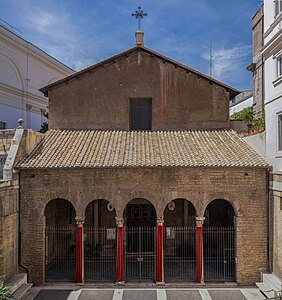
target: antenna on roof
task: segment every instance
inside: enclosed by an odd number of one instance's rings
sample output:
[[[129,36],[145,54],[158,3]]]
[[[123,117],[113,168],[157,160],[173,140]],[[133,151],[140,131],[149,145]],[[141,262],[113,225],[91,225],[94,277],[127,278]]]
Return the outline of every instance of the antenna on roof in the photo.
[[[210,41],[210,77],[214,76],[213,75],[213,52],[212,45],[212,41]]]
[[[10,24],[1,18],[0,19],[0,25],[2,25],[7,28],[7,29],[12,31],[17,34],[21,36],[23,36],[23,32],[19,30],[15,27]]]

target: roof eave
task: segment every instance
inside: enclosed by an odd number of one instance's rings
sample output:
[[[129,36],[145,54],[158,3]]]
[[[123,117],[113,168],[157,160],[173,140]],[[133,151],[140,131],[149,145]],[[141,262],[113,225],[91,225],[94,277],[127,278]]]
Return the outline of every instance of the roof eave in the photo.
[[[107,59],[99,62],[98,63],[84,69],[68,76],[44,87],[39,89],[44,95],[44,96],[48,96],[48,91],[55,86],[77,77],[82,74],[107,63],[130,53],[137,49],[141,49],[148,53],[166,61],[194,74],[221,86],[227,90],[230,94],[230,99],[241,92],[240,91],[211,77],[200,72],[194,69],[180,63],[163,55],[148,48],[141,46],[136,46],[129,49]]]

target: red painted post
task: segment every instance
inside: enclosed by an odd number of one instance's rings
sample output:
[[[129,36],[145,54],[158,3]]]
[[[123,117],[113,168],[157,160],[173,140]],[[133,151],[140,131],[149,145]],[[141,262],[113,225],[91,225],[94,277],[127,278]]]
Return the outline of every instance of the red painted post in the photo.
[[[203,217],[196,217],[196,282],[198,283],[202,283],[204,282],[203,267],[203,223],[205,218]]]
[[[124,284],[124,232],[123,219],[117,219],[117,249],[116,268],[116,283],[119,284]]]
[[[83,240],[84,230],[83,226],[84,222],[84,218],[78,218],[76,217],[77,226],[76,237],[76,283],[81,284],[85,283],[84,282],[84,249]]]
[[[159,284],[164,284],[164,278],[163,259],[163,249],[164,231],[163,220],[164,219],[160,218],[157,220],[156,235],[156,283]]]

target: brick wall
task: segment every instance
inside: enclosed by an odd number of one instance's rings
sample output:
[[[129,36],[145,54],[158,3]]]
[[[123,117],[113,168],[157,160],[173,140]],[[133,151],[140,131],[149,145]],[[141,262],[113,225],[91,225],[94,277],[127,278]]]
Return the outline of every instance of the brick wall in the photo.
[[[18,181],[2,181],[0,184],[0,281],[5,281],[9,279],[13,276],[18,272]]]
[[[267,171],[263,169],[223,168],[147,168],[121,169],[101,169],[28,171],[21,171],[22,217],[21,227],[22,235],[22,263],[28,267],[32,281],[36,284],[42,284],[44,280],[44,228],[45,224],[44,211],[46,204],[51,200],[57,198],[67,199],[73,204],[77,216],[81,217],[85,215],[85,209],[90,202],[96,199],[106,199],[114,205],[118,217],[122,217],[126,203],[135,198],[142,198],[150,200],[156,209],[157,217],[162,217],[166,206],[172,199],[183,198],[188,200],[195,206],[197,216],[203,216],[207,206],[213,199],[226,199],[233,205],[236,214],[237,232],[237,238],[236,249],[238,262],[237,267],[237,283],[242,284],[253,284],[260,279],[260,270],[268,268],[267,249]]]
[[[225,128],[229,127],[229,92],[225,88],[181,68],[176,68],[174,64],[168,63],[146,52],[137,50],[116,60],[107,63],[88,72],[83,73],[80,77],[54,87],[49,92],[49,129],[106,129],[129,130],[130,108],[129,102],[131,98],[152,98],[152,130],[179,130]]]

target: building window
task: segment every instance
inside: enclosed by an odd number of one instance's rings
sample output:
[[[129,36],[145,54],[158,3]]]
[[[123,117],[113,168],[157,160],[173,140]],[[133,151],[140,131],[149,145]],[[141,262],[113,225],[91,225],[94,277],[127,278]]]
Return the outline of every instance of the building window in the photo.
[[[275,3],[275,17],[281,13],[282,9],[282,0],[276,0]]]
[[[282,198],[280,196],[280,209],[282,212]]]
[[[6,129],[7,123],[3,122],[0,121],[0,130]]]
[[[278,116],[278,151],[282,151],[282,114],[281,114],[279,115]]]
[[[278,77],[282,76],[282,57],[279,57],[277,60],[277,72],[278,70],[277,74],[278,72]]]
[[[133,130],[151,130],[152,128],[152,103],[151,99],[141,99],[137,98],[139,99],[130,99],[130,129]]]

